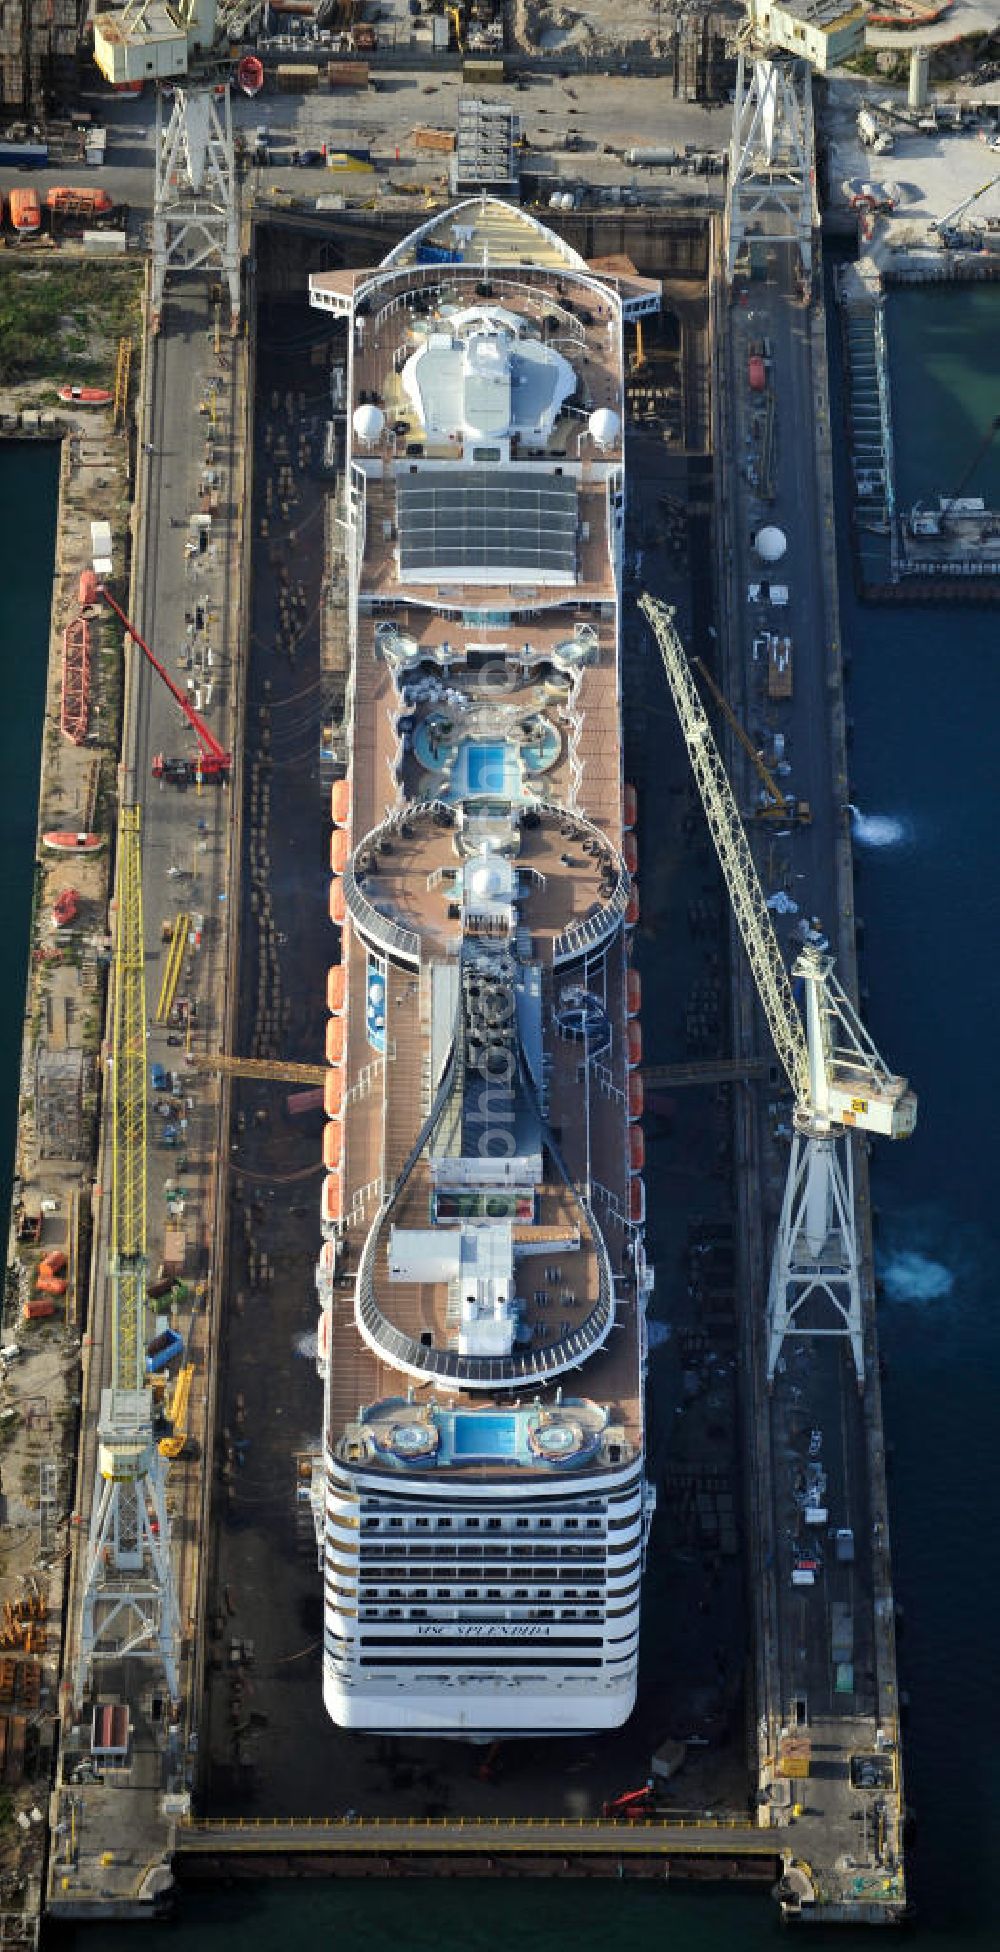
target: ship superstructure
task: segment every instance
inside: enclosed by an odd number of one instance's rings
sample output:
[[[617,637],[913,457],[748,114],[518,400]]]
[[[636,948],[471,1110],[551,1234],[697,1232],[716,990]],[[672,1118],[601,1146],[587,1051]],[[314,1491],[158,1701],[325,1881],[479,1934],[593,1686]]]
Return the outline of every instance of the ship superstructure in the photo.
[[[489,196],[455,206],[408,237],[374,270],[315,274],[310,303],[348,321],[347,529],[350,594],[349,771],[333,788],[331,917],[342,929],[342,959],[330,973],[319,1364],[325,1387],[324,1470],[316,1504],[324,1581],[324,1701],[335,1722],[358,1729],[469,1736],[618,1727],[635,1704],[641,1571],[651,1503],[643,1472],[644,1212],[638,979],[627,958],[635,918],[633,796],[623,784],[620,735],[620,588],[625,489],[622,440],[624,320],[659,308],[659,287],[621,259],[593,266],[522,211]]]

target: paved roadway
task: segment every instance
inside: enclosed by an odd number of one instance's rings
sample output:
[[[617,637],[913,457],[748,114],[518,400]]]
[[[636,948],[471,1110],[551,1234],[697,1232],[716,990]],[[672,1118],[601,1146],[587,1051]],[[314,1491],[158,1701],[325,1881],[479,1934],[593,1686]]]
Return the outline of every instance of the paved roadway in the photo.
[[[188,516],[197,506],[209,421],[199,410],[210,382],[220,382],[215,465],[222,469],[222,519],[234,520],[233,453],[229,436],[232,347],[224,336],[217,356],[208,292],[199,280],[170,297],[165,331],[149,350],[144,426],[153,446],[139,445],[137,504],[140,544],[133,581],[134,622],[178,682],[186,680],[177,662],[196,604],[207,597],[210,629],[193,640],[213,647],[214,702],[205,715],[221,737],[229,717],[233,646],[230,624],[230,552],[219,545],[190,572],[185,555]],[[189,964],[203,1034],[218,1037],[219,984],[225,911],[229,796],[216,788],[183,791],[155,783],[150,772],[153,753],[187,754],[193,746],[176,702],[137,650],[129,647],[132,710],[126,736],[127,785],[143,803],[143,881],[149,1061],[179,1068],[184,1053],[154,1021],[163,967],[162,922],[183,910],[201,912],[205,919],[202,950]],[[129,1698],[135,1725],[130,1789],[88,1784],[73,1791],[77,1853],[67,1901],[103,1891],[127,1899],[147,1865],[162,1855],[168,1834],[159,1810],[161,1791],[183,1780],[187,1719],[167,1738],[152,1701],[163,1683],[155,1669],[133,1663],[125,1675],[112,1663],[100,1664],[99,1691]],[[214,1106],[203,1090],[188,1089],[187,1171],[178,1171],[181,1152],[162,1146],[163,1120],[150,1113],[148,1159],[148,1236],[151,1277],[162,1258],[166,1179],[179,1180],[187,1192],[188,1276],[208,1276],[211,1305],[211,1173],[216,1147]],[[167,1495],[184,1633],[195,1593],[200,1470],[189,1456],[171,1466]],[[110,1380],[110,1334],[95,1315],[85,1380],[79,1507],[89,1524],[100,1391]],[[207,1311],[178,1321],[198,1366],[189,1416],[196,1430],[206,1395]],[[112,1305],[107,1257],[110,1198],[105,1193],[98,1234],[97,1307]],[[71,1673],[80,1608],[79,1565],[70,1588],[68,1669]],[[115,591],[127,612],[130,603],[116,563]],[[110,1188],[110,1158],[105,1131],[103,1185]],[[116,1860],[110,1867],[99,1860],[110,1847]],[[56,1864],[56,1885],[68,1873]]]

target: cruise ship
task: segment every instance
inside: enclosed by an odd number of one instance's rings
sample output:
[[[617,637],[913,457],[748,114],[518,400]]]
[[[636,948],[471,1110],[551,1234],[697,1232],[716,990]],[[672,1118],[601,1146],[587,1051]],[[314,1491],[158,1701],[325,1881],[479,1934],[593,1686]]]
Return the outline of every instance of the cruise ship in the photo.
[[[635,918],[635,795],[622,770],[620,625],[624,515],[623,380],[627,321],[660,309],[660,288],[622,257],[589,263],[539,221],[495,196],[478,196],[429,219],[370,270],[335,270],[310,277],[310,304],[345,322],[346,434],[344,509],[349,597],[348,774],[333,784],[330,911],[342,948],[329,976],[319,1347],[325,1446],[312,1491],[324,1585],[324,1701],[335,1723],[360,1731],[481,1738],[594,1731],[621,1726],[635,1706],[642,1570],[653,1496],[644,1479],[644,1312],[652,1277],[645,1261],[639,974],[629,966]]]

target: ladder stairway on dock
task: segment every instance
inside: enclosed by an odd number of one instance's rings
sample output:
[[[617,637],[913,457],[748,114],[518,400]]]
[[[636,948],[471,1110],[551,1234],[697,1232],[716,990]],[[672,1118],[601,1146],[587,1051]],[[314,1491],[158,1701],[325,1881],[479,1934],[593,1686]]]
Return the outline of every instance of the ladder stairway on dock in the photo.
[[[894,465],[884,329],[884,308],[879,298],[858,288],[840,293],[847,360],[851,466],[853,476],[856,525],[860,531],[868,530],[887,536],[892,580],[898,578],[898,537],[895,518]]]

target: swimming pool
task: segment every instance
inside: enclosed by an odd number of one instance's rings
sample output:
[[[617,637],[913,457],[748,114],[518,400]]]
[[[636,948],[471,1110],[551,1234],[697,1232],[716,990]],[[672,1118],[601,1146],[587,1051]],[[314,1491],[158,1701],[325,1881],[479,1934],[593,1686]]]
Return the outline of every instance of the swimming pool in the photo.
[[[456,1457],[514,1457],[518,1447],[518,1417],[510,1414],[466,1414],[456,1413],[453,1424],[453,1452]]]
[[[518,791],[520,769],[518,759],[511,749],[502,744],[492,745],[470,744],[466,750],[466,771],[469,792],[475,794],[502,794],[506,796]]]

